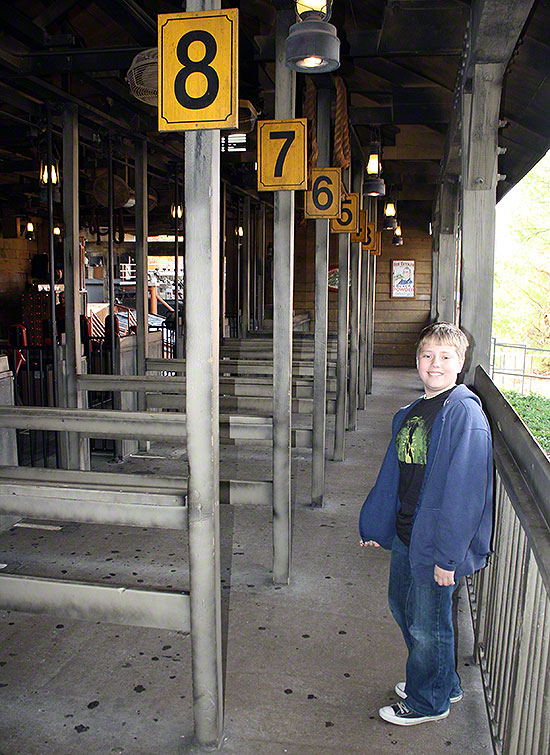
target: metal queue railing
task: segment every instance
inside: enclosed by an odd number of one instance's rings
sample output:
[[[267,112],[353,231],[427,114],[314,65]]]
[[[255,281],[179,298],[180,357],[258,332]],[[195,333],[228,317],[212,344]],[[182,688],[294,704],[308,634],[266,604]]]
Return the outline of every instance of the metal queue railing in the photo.
[[[495,497],[495,522],[492,554],[489,566],[468,580],[474,625],[476,655],[480,664],[495,752],[505,755],[541,755],[550,751],[550,462],[521,420],[484,371],[477,367],[475,386],[492,426],[494,451]]]

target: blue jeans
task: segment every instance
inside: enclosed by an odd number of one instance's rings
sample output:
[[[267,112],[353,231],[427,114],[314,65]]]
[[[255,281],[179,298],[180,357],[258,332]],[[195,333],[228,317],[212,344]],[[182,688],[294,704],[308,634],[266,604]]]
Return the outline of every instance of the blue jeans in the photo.
[[[460,681],[455,669],[454,636],[452,617],[452,596],[456,586],[440,586],[435,581],[417,582],[412,575],[409,560],[409,549],[396,535],[392,549],[389,585],[389,603],[391,611],[402,632],[409,652],[406,669],[406,703],[413,711],[422,715],[438,715],[449,709],[451,696],[461,694]]]

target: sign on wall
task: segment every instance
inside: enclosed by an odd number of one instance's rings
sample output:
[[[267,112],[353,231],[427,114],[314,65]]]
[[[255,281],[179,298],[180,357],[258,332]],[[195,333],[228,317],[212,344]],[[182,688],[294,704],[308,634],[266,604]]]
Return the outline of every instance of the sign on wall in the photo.
[[[415,260],[391,260],[391,298],[414,298],[415,294]]]
[[[341,168],[313,168],[311,176],[311,190],[305,193],[305,218],[339,218],[341,211]]]
[[[307,180],[307,118],[272,121],[258,121],[258,191],[293,190],[304,190],[308,189]]]
[[[330,223],[330,230],[334,233],[355,233],[359,225],[359,193],[350,193],[342,196],[341,203],[341,212],[339,218],[332,219]]]
[[[158,47],[159,53],[158,74],[159,78],[158,85],[159,98],[158,117],[159,131],[236,128],[238,124],[238,9],[225,10],[164,14],[158,15]]]
[[[359,210],[359,226],[357,232],[350,235],[350,242],[355,243],[359,243],[366,242],[367,234],[367,215],[366,210]]]

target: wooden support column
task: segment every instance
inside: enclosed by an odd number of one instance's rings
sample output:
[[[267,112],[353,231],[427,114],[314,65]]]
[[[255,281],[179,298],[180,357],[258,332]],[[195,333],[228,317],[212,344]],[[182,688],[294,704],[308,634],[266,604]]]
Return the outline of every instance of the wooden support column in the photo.
[[[78,408],[82,401],[77,388],[77,376],[81,371],[82,353],[80,331],[80,318],[82,313],[81,290],[81,277],[79,226],[79,150],[78,108],[76,104],[65,104],[63,126],[63,216],[65,232],[64,245],[65,334],[66,340],[65,356],[66,390],[66,405],[70,408]],[[89,465],[86,439],[77,433],[66,433],[66,461],[69,469],[86,469]]]
[[[223,727],[223,700],[219,518],[219,272],[220,250],[220,131],[215,129],[185,133],[185,227],[186,249],[185,298],[186,314],[186,382],[187,446],[189,465],[189,544],[193,694],[196,738],[201,746],[216,747],[220,744]],[[187,11],[215,10],[220,8],[220,0],[188,0]]]
[[[315,221],[316,242],[315,265],[315,316],[314,361],[313,426],[312,451],[312,506],[321,506],[323,501],[325,482],[326,397],[327,352],[328,318],[328,275],[329,253],[329,219],[319,219]],[[329,167],[330,157],[330,107],[331,93],[329,88],[317,88],[317,137],[319,153],[317,163],[317,167]]]
[[[472,92],[463,92],[462,143],[463,174],[462,191],[462,247],[461,270],[460,324],[470,340],[465,376],[465,383],[473,385],[475,369],[479,364],[489,371],[492,315],[494,260],[497,148],[498,127],[502,80],[501,75],[502,67],[498,64],[478,64],[473,67]]]
[[[450,175],[441,185],[439,218],[436,230],[437,257],[435,270],[436,276],[436,297],[435,320],[455,323],[457,316],[456,287],[457,261],[458,248],[457,243],[458,184]]]
[[[290,578],[292,513],[291,488],[292,331],[294,272],[294,232],[295,198],[294,191],[275,191],[274,200],[273,360],[274,380],[273,413],[273,579],[275,583],[288,583]],[[289,28],[295,21],[294,8],[277,9],[276,24],[276,58],[275,119],[293,118],[295,109],[295,73],[285,66],[285,44]]]
[[[359,363],[359,337],[360,287],[361,253],[361,243],[351,243],[350,260],[351,285],[350,300],[350,360],[348,415],[348,430],[355,430],[357,425],[358,389]],[[362,192],[364,165],[362,161],[352,159],[352,192],[359,193],[362,204]]]

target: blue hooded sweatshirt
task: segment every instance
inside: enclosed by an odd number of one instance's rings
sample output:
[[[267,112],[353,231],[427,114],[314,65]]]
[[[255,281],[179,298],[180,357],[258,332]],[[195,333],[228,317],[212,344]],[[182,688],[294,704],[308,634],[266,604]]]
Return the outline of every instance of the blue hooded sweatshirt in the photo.
[[[414,578],[421,581],[433,580],[434,565],[449,571],[454,571],[457,579],[485,567],[489,553],[492,527],[492,487],[493,477],[491,436],[489,426],[478,397],[464,385],[459,385],[451,393],[436,416],[432,429],[425,474],[414,519],[409,548],[409,557]],[[397,412],[392,421],[392,438],[385,455],[376,483],[362,506],[359,522],[360,535],[363,540],[373,540],[390,550],[396,533],[396,519],[401,503],[398,497],[399,467],[396,445],[396,435],[409,411],[421,398]]]

